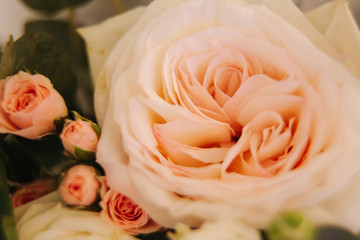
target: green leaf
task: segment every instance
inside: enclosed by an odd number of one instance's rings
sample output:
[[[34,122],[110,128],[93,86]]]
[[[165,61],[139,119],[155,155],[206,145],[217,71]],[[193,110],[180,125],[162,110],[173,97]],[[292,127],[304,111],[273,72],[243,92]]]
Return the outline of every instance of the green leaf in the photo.
[[[55,88],[64,98],[68,108],[72,108],[74,105],[73,100],[77,84],[75,70],[69,55],[61,43],[60,43],[53,37],[45,33],[35,32],[37,33],[27,33],[15,42],[14,49],[16,56],[16,63],[14,73],[25,69],[33,73],[39,73],[48,77],[49,77]]]
[[[168,240],[168,238],[166,236],[167,233],[165,232],[154,232],[156,233],[146,234],[142,234],[135,236],[138,238],[142,240]]]
[[[62,7],[72,8],[77,7],[86,3],[92,0],[57,0],[64,6]]]
[[[8,134],[2,142],[1,145],[3,150],[6,152],[8,161],[6,167],[7,169],[8,179],[15,182],[24,183],[30,182],[40,177],[42,165],[41,159],[34,153],[32,149],[27,147],[19,141],[20,138],[14,135]]]
[[[0,203],[1,201],[0,208],[0,239],[5,240],[16,240],[17,238],[16,226],[13,211],[11,198],[7,181],[6,167],[6,163],[8,160],[6,155],[0,147]]]
[[[84,40],[80,36],[69,22],[49,20],[43,20],[39,21],[33,21],[26,23],[25,28],[26,33],[39,32],[45,32],[49,34],[55,38],[62,43],[65,48],[70,56],[70,59],[72,64],[76,70],[76,76],[77,82],[81,88],[85,90],[85,94],[87,105],[90,106],[90,110],[86,112],[81,111],[82,114],[87,115],[90,119],[94,115],[92,95],[93,95],[93,88],[90,74],[87,54]],[[79,106],[77,106],[77,109],[82,108]]]
[[[56,135],[48,135],[36,141],[35,141],[20,137],[16,136],[16,137],[21,144],[31,150],[33,153],[39,160],[41,164],[41,171],[40,173],[42,177],[51,176],[59,174],[65,167],[74,162],[69,158],[64,157],[63,152],[63,147],[60,138]]]
[[[11,36],[7,44],[1,52],[0,61],[0,79],[2,79],[12,74],[14,69],[15,63],[15,57],[14,46],[14,42],[12,37]]]
[[[320,226],[322,227],[318,227],[316,236],[315,240],[359,240],[359,238],[352,233],[345,229],[335,226]]]
[[[63,9],[64,8],[73,8],[90,1],[91,0],[21,0],[29,7],[47,14],[54,14]]]
[[[95,159],[95,152],[91,151],[89,151],[82,149],[79,147],[75,146],[74,148],[75,160],[80,161],[94,161]]]

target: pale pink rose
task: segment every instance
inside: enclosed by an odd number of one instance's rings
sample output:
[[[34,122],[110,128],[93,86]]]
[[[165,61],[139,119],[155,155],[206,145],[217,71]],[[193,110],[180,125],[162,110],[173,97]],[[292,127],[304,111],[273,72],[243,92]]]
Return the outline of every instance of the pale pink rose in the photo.
[[[78,120],[72,121],[65,125],[60,136],[60,138],[65,149],[70,154],[75,156],[75,148],[79,148],[83,150],[88,151],[96,152],[98,140],[98,136],[92,126],[90,122],[84,121],[79,118]]]
[[[156,0],[148,6],[133,27],[121,37],[106,61],[96,85],[96,109],[102,124],[102,133],[97,152],[97,160],[104,167],[110,188],[135,200],[158,224],[173,228],[179,221],[196,228],[204,221],[221,217],[238,219],[256,228],[266,228],[273,217],[283,210],[295,209],[305,213],[318,223],[335,222],[355,231],[360,230],[360,188],[360,81],[341,63],[351,51],[347,47],[346,56],[340,56],[333,47],[309,22],[290,1],[269,0],[265,1],[189,0],[170,1]],[[339,2],[339,11],[346,9],[345,3]]]
[[[22,186],[12,194],[12,199],[13,207],[17,207],[34,200],[51,192],[56,190],[57,188],[57,182],[54,178],[50,178],[48,179],[40,179],[32,183],[28,184]]]
[[[86,206],[90,205],[96,201],[100,187],[100,182],[96,174],[95,169],[91,166],[79,164],[80,165],[76,165],[68,170],[59,188],[59,191],[61,196],[65,202],[71,205],[82,206]]]
[[[123,229],[132,234],[149,233],[157,230],[161,227],[154,222],[142,208],[130,198],[122,194],[111,189],[107,188],[106,180],[103,179],[103,183],[101,193],[102,200],[100,201],[101,211],[101,216],[108,222],[116,227]]]
[[[0,132],[14,134],[31,139],[35,139],[51,132],[55,130],[54,120],[57,118],[67,116],[67,107],[62,97],[53,87],[49,79],[44,76],[39,74],[31,75],[28,73],[21,71],[17,74],[6,78],[0,81]]]

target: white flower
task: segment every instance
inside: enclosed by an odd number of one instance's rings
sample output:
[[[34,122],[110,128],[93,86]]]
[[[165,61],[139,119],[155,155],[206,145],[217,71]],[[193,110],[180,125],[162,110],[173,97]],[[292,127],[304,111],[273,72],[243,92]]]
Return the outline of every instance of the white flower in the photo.
[[[308,14],[310,21],[290,1],[278,0],[173,0],[157,0],[130,20],[135,24],[119,39],[99,74],[96,92],[97,116],[103,127],[98,149],[98,160],[106,170],[109,184],[114,189],[131,197],[157,222],[171,228],[179,221],[197,227],[203,221],[220,217],[238,218],[253,227],[264,228],[279,211],[296,209],[306,213],[318,223],[337,223],[357,232],[360,227],[359,183],[360,155],[360,102],[359,71],[356,67],[360,53],[359,32],[343,0],[338,0]],[[105,26],[117,26],[122,15],[116,20],[107,22]],[[107,38],[105,27],[101,25],[103,40]],[[95,41],[90,38],[87,42],[91,45]],[[109,36],[113,44],[115,34]]]
[[[30,203],[30,207],[26,211],[17,224],[19,240],[73,240],[125,240],[135,240],[136,238],[129,235],[119,229],[114,228],[103,220],[98,212],[83,211],[71,209],[63,206],[60,202],[51,202],[42,202]]]

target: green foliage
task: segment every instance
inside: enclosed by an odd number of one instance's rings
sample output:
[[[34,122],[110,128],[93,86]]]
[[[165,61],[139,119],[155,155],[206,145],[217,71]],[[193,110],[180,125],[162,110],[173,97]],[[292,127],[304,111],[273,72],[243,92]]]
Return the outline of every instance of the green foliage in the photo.
[[[62,21],[58,21],[47,20],[43,21],[33,21],[26,23],[25,28],[26,33],[45,32],[53,37],[61,43],[70,57],[71,64],[75,70],[74,74],[74,78],[76,78],[76,82],[73,82],[68,86],[74,88],[78,87],[84,90],[84,96],[86,99],[87,105],[90,106],[90,111],[84,112],[80,105],[77,105],[75,101],[72,109],[75,109],[93,119],[94,118],[93,101],[92,97],[93,93],[93,88],[89,70],[89,66],[88,61],[84,40],[80,36],[75,30],[72,24],[68,22]]]
[[[135,236],[138,238],[142,240],[168,240],[168,238],[166,236],[166,231],[162,232],[158,232],[147,234],[142,234]]]
[[[85,44],[84,40],[80,36],[75,30],[72,24],[64,21],[42,20],[40,21],[33,21],[26,23],[25,28],[26,33],[37,32],[45,32],[49,34],[59,41],[60,41],[67,51],[70,57],[72,64],[76,70],[76,76],[78,81],[81,86],[85,88],[88,93],[92,94],[93,90],[92,86],[92,82],[90,78],[89,68]]]
[[[14,42],[12,36],[11,36],[7,44],[4,48],[3,51],[0,52],[1,56],[0,61],[0,79],[2,79],[12,74],[14,70],[15,63],[15,59]]]
[[[61,10],[65,8],[74,8],[82,4],[89,2],[91,0],[22,0],[26,5],[35,10],[41,11],[42,12],[46,14],[54,14]]]
[[[42,165],[41,159],[37,156],[32,149],[26,146],[19,141],[20,138],[10,134],[8,134],[4,139],[1,144],[2,148],[7,154],[9,160],[6,167],[7,171],[8,179],[15,182],[23,183],[27,183],[32,181],[36,179],[40,176]]]
[[[88,151],[80,148],[76,146],[74,148],[76,149],[74,150],[75,156],[75,160],[80,161],[94,161],[95,159],[95,152],[92,151]]]
[[[17,235],[15,221],[13,213],[12,203],[7,180],[7,175],[5,170],[6,168],[6,162],[8,162],[8,158],[0,147],[0,203],[1,201],[0,208],[0,239],[5,240],[17,240]]]
[[[315,240],[359,240],[359,238],[352,233],[342,228],[334,226],[320,226],[322,227],[318,227],[316,236]]]
[[[31,72],[36,72],[49,77],[55,88],[63,97],[70,108],[74,105],[72,101],[74,97],[76,85],[76,79],[75,70],[70,57],[64,48],[57,40],[47,33],[39,32],[35,32],[33,33],[28,33],[15,42],[16,60],[15,73],[25,68]]]
[[[65,49],[55,38],[48,34],[42,32],[26,33],[21,38],[14,42],[11,39],[3,50],[3,55],[1,60],[0,75],[1,78],[17,73],[19,71],[28,71],[32,73],[39,73],[48,77],[49,77],[55,88],[64,98],[69,108],[73,106],[73,102],[76,84],[76,77],[75,70],[69,55]]]

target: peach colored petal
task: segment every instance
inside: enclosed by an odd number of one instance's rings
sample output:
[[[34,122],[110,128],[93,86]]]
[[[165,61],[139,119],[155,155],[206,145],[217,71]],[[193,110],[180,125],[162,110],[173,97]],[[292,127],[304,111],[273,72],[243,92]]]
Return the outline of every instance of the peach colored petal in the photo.
[[[206,143],[205,147],[201,142],[200,145],[189,145],[183,144],[173,140],[168,136],[163,133],[161,129],[161,125],[154,125],[154,135],[159,144],[161,151],[167,156],[176,164],[184,166],[189,166],[198,167],[203,166],[207,164],[214,163],[218,163],[222,161],[226,154],[228,149],[226,148],[222,148],[219,146],[211,147],[211,143]],[[213,144],[217,143],[215,139]],[[179,128],[182,125],[178,125]],[[206,145],[210,145],[207,148]]]
[[[59,117],[63,117],[67,115],[67,108],[63,99],[59,93],[54,89],[49,79],[39,74],[32,75],[21,71],[17,74],[6,78],[1,81],[0,96],[1,101],[0,120],[0,126],[2,126],[4,132],[12,133],[26,138],[35,139],[43,135],[51,132],[55,129],[54,120]]]
[[[119,227],[127,231],[132,234],[147,233],[152,232],[158,230],[160,226],[155,223],[141,207],[137,205],[134,201],[126,196],[111,189],[109,189],[105,194],[100,202],[100,205],[102,209],[101,214],[102,218],[114,226]]]
[[[138,202],[153,217],[164,226],[171,227],[180,221],[195,227],[205,220],[214,219],[222,216],[240,219],[257,228],[265,228],[271,219],[280,211],[293,208],[303,211],[320,210],[325,215],[315,214],[318,223],[324,222],[329,216],[341,225],[350,226],[355,232],[360,226],[360,221],[352,216],[359,214],[358,197],[353,199],[343,192],[349,193],[355,189],[359,167],[359,85],[354,77],[341,65],[321,52],[319,48],[335,56],[333,48],[309,23],[291,1],[261,0],[264,5],[246,1],[199,0],[189,1],[177,1],[157,0],[145,10],[144,14],[130,31],[119,41],[104,68],[106,87],[109,91],[107,111],[98,157],[99,162],[105,166],[110,185]],[[210,122],[228,124],[232,137],[228,143],[232,145],[222,163],[214,163],[213,171],[180,166],[172,162],[157,149],[153,129],[154,124],[162,125],[184,119],[206,123]],[[214,74],[206,67],[212,62],[206,58],[226,51],[226,47],[239,50],[247,61],[247,66],[239,63],[242,73],[240,86],[234,93],[213,79]],[[280,115],[282,121],[272,121],[273,126],[258,123],[257,133],[248,127],[257,115],[265,111]],[[271,143],[278,147],[274,153],[264,151],[264,159],[256,159],[259,155],[256,147],[264,148]],[[218,76],[228,76],[228,65]],[[217,100],[211,95],[215,90],[215,82],[218,88]],[[182,134],[175,130],[170,131],[163,136]],[[221,174],[216,174],[217,167],[222,164]],[[207,69],[209,78],[203,86]],[[339,201],[338,194],[345,197],[345,201]],[[227,83],[238,83],[230,77]],[[227,171],[230,165],[235,171]],[[193,177],[199,172],[205,175]],[[260,126],[268,129],[259,131]],[[275,155],[277,160],[268,157]],[[302,33],[310,33],[310,37]]]
[[[231,131],[228,125],[224,124],[220,124],[215,122],[196,121],[188,119],[179,119],[179,120],[168,122],[164,124],[159,124],[155,125],[157,129],[170,138],[180,143],[186,144],[192,146],[207,146],[213,144],[224,142],[228,142],[231,138]]]
[[[95,202],[99,188],[100,188],[100,183],[96,175],[95,170],[92,166],[83,165],[83,164],[72,166],[66,174],[64,179],[59,187],[59,191],[61,196],[65,202],[71,205],[80,206],[86,206],[90,205]]]

